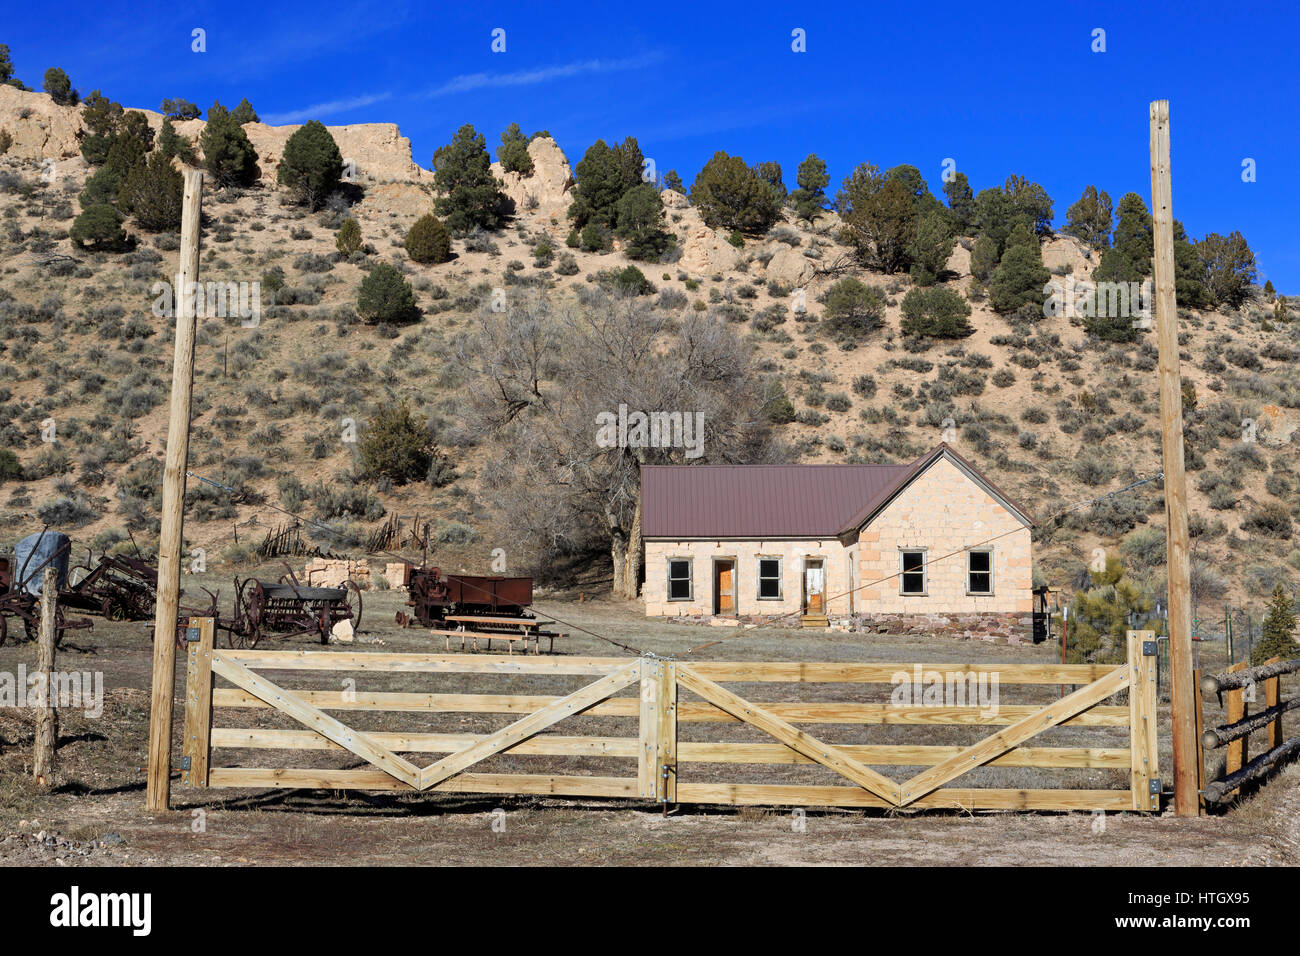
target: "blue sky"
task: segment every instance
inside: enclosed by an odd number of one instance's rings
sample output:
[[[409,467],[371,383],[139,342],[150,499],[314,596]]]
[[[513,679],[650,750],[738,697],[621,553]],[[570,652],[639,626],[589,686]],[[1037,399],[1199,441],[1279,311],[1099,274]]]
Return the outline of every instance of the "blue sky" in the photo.
[[[657,4],[352,2],[82,3],[71,0],[54,17],[41,5],[9,4],[0,31],[22,80],[37,88],[48,65],[61,65],[83,93],[96,88],[127,106],[156,108],[163,97],[184,97],[206,108],[215,98],[230,106],[246,95],[266,122],[396,122],[413,143],[415,160],[424,166],[462,123],[473,123],[494,148],[505,124],[550,131],[574,164],[590,142],[634,136],[661,171],[675,167],[688,183],[715,150],[781,163],[791,188],[798,162],[811,151],[828,160],[834,188],[857,162],[917,165],[938,194],[943,161],[950,157],[978,191],[1016,172],[1043,184],[1055,201],[1056,222],[1090,182],[1118,197],[1131,190],[1150,200],[1147,103],[1159,97],[1171,100],[1175,213],[1193,236],[1242,230],[1278,291],[1300,295],[1300,196],[1287,176],[1300,149],[1296,56],[1300,11],[1293,3],[947,3],[871,5],[840,3]],[[206,30],[207,53],[191,53],[191,30]],[[791,31],[805,30],[807,52],[792,52]],[[491,51],[493,29],[505,29],[506,52]],[[1255,160],[1256,182],[1242,182],[1242,162]],[[1105,53],[1091,51],[1097,28],[1105,30]]]

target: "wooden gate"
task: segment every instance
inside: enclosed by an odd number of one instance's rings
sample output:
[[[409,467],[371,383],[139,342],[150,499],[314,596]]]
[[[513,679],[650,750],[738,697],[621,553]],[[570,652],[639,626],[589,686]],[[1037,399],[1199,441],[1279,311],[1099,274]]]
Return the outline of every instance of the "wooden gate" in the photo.
[[[314,788],[639,798],[669,803],[1048,810],[1156,810],[1160,805],[1156,754],[1154,642],[1146,631],[1130,634],[1127,663],[1120,665],[1015,664],[1009,665],[680,661],[655,657],[601,658],[216,649],[209,624],[189,632],[182,780],[191,786]],[[900,675],[921,688],[930,673],[955,674],[973,687],[981,680],[1036,687],[1041,698],[1061,684],[1083,685],[1047,703],[897,701]],[[1107,771],[1124,786],[960,787],[960,778],[989,767],[1005,772]],[[988,725],[1003,728],[972,743],[927,744],[871,742],[872,735],[939,728],[977,732]],[[295,761],[265,766],[213,766],[212,750],[289,752]],[[373,714],[453,722],[455,729],[361,728],[359,718]],[[1026,746],[1033,737],[1058,729],[1112,740],[1069,741],[1070,746]],[[348,672],[374,684],[386,677],[415,682],[420,691],[360,689]],[[774,685],[807,692],[798,700],[751,700],[757,690]],[[502,680],[550,693],[484,693],[476,684]],[[333,682],[335,686],[291,687],[268,671]],[[858,687],[893,684],[890,700],[865,701]],[[312,765],[341,751],[356,764],[347,768]],[[213,715],[243,714],[242,726],[214,725]],[[762,780],[728,780],[728,770],[744,766]],[[923,768],[901,781],[876,767]],[[430,681],[457,681],[456,693],[424,690]],[[838,730],[837,740],[798,728],[806,723]],[[1127,704],[1109,707],[1102,702],[1127,690]],[[430,763],[409,759],[416,754],[440,755]],[[266,726],[288,717],[292,727]],[[848,687],[847,698],[827,690]]]

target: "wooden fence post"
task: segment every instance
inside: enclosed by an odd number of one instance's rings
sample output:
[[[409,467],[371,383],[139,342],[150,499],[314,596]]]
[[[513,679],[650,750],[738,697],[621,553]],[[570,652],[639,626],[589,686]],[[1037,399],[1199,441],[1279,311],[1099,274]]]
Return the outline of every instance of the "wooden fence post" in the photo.
[[[215,626],[214,618],[196,617],[188,620],[188,632],[198,631],[196,640],[193,634],[187,634],[187,657],[183,743],[182,753],[188,764],[182,763],[182,784],[196,787],[208,787],[208,781],[212,710],[212,660]]]
[[[1195,725],[1197,737],[1196,758],[1198,805],[1200,812],[1204,814],[1206,803],[1204,793],[1207,781],[1205,771],[1204,746],[1202,739],[1204,728],[1203,701],[1201,688],[1202,670],[1199,668],[1194,671],[1193,678],[1197,691],[1195,695]]]
[[[658,800],[660,786],[658,765],[659,737],[660,676],[664,662],[655,658],[641,657],[641,668],[639,720],[638,789],[640,796]]]
[[[1160,794],[1151,792],[1151,781],[1159,782],[1156,697],[1156,652],[1154,631],[1129,630],[1127,634],[1127,662],[1129,670],[1130,742],[1132,809],[1144,811],[1159,809]]]
[[[169,810],[173,718],[175,687],[175,635],[178,614],[180,565],[183,536],[183,513],[191,413],[196,322],[194,284],[198,281],[202,170],[187,170],[184,174],[184,187],[179,268],[172,300],[176,318],[174,358],[167,444],[164,467],[156,610],[153,647],[147,779],[147,808],[154,811]]]
[[[675,663],[661,661],[656,695],[658,724],[656,758],[656,768],[658,772],[660,802],[666,806],[677,801],[677,709],[678,689]]]
[[[1177,815],[1197,815],[1200,811],[1195,779],[1195,689],[1192,683],[1192,620],[1190,594],[1190,551],[1187,510],[1173,230],[1170,143],[1169,104],[1165,99],[1150,103],[1150,160],[1154,246],[1154,275],[1165,504],[1167,521],[1167,551],[1172,723],[1175,805]]]
[[[1235,688],[1225,691],[1226,698],[1224,706],[1226,724],[1232,724],[1244,719],[1248,711],[1245,699],[1245,689]],[[1244,762],[1248,757],[1248,735],[1230,742],[1227,747],[1225,771],[1225,776],[1233,774],[1242,768]],[[1227,673],[1237,672],[1248,667],[1250,662],[1243,660],[1228,668]]]
[[[40,698],[36,703],[33,775],[38,785],[47,789],[54,785],[54,763],[57,732],[57,715],[51,690],[52,686],[57,632],[57,604],[58,586],[56,568],[47,565],[43,573],[40,600],[41,609],[37,672],[41,687]]]
[[[1265,679],[1265,707],[1270,708],[1280,704],[1280,675]],[[1268,726],[1267,751],[1279,746],[1284,742],[1282,723],[1282,717],[1280,713]],[[1266,665],[1279,662],[1282,658],[1275,656],[1264,662]]]

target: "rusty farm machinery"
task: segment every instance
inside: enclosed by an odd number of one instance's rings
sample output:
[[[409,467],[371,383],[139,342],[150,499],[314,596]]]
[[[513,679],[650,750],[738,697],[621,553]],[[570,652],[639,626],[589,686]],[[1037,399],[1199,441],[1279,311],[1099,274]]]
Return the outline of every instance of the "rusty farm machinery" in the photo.
[[[286,637],[314,633],[326,644],[336,624],[347,621],[354,631],[359,629],[362,612],[361,590],[353,580],[345,580],[340,587],[302,586],[286,564],[287,573],[276,583],[249,578],[235,581],[235,599],[233,615],[229,619],[217,618],[217,630],[226,632],[230,647],[254,647],[267,633]]]

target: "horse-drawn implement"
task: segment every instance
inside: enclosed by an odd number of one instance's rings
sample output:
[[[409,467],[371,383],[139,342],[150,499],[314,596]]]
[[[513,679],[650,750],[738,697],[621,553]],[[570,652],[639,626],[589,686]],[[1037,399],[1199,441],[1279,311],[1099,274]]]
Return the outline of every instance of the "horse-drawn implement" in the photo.
[[[0,646],[7,642],[11,618],[22,623],[26,639],[35,640],[39,633],[41,620],[40,599],[43,573],[48,566],[56,570],[56,583],[60,588],[66,583],[70,538],[57,532],[43,531],[23,539],[16,545],[12,557],[0,558]],[[61,603],[55,607],[55,642],[60,644],[66,630],[93,628],[93,621],[87,618],[67,619]]]
[[[541,630],[541,626],[554,622],[538,620],[531,612],[533,590],[531,577],[497,577],[442,573],[439,568],[416,567],[407,564],[404,583],[410,593],[406,604],[414,609],[414,620],[436,635],[444,636],[449,650],[452,637],[460,637],[462,650],[469,639],[477,651],[479,639],[484,639],[489,650],[493,639],[505,640],[512,652],[514,642],[521,642],[525,650],[531,641],[536,652],[540,653],[540,637],[549,637],[552,649],[556,633]],[[400,610],[395,618],[399,625],[409,626],[413,618]]]
[[[250,578],[236,581],[234,613],[230,619],[218,619],[217,628],[226,632],[231,648],[254,647],[267,634],[272,633],[287,637],[313,633],[318,635],[322,644],[326,643],[337,624],[347,620],[354,631],[360,628],[362,599],[359,587],[350,579],[337,588],[302,586],[291,570],[277,582],[268,582]]]

